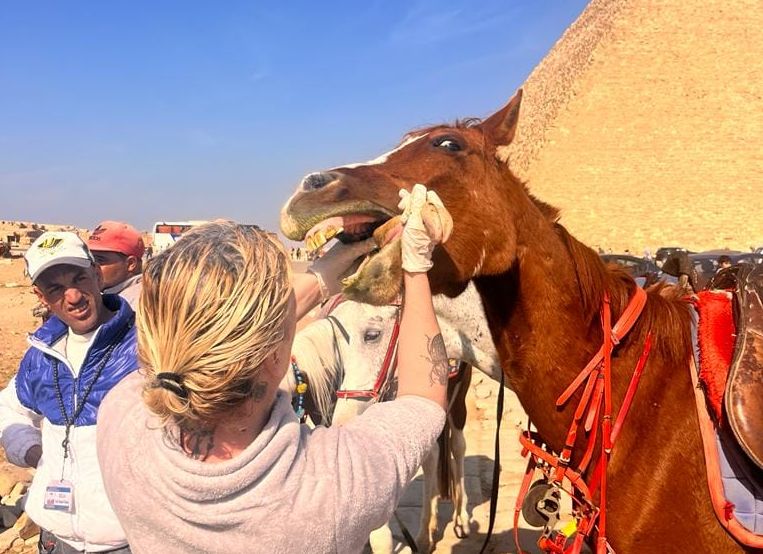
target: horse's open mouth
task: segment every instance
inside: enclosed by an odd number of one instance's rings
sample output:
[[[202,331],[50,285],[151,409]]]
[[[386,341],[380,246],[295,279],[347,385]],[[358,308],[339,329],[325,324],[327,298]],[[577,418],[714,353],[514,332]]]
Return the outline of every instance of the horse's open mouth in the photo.
[[[305,239],[307,250],[311,252],[317,251],[332,239],[336,238],[343,243],[349,243],[358,242],[370,238],[378,228],[391,218],[387,214],[352,214],[330,217],[311,228],[307,233]]]

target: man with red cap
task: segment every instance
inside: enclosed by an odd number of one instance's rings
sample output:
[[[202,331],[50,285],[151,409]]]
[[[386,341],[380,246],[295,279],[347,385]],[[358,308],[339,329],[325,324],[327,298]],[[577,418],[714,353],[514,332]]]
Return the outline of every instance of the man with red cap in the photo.
[[[103,294],[118,294],[127,300],[131,307],[135,308],[140,294],[141,286],[142,260],[145,249],[140,232],[127,223],[112,221],[103,221],[93,230],[88,239],[87,244],[103,274]]]

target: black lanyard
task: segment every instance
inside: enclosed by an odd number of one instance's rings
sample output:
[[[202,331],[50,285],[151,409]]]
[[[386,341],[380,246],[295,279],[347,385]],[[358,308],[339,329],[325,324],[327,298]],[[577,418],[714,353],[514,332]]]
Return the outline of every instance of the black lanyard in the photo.
[[[129,321],[118,335],[109,346],[95,369],[95,375],[80,398],[80,402],[77,405],[77,392],[83,367],[81,365],[79,374],[74,380],[73,386],[72,403],[74,407],[74,412],[71,419],[69,419],[63,400],[63,396],[60,385],[59,376],[59,360],[54,357],[53,364],[53,377],[59,408],[65,424],[65,435],[62,445],[64,452],[63,458],[66,460],[68,456],[70,431],[83,410],[95,384],[116,347],[120,344],[123,339],[132,327],[133,323]]]

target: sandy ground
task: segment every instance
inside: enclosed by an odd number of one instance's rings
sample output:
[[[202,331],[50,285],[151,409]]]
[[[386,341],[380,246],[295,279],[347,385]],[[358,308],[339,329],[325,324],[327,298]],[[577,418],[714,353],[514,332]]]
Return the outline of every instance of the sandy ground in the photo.
[[[32,308],[37,302],[28,279],[24,275],[24,264],[21,258],[13,259],[0,259],[0,386],[4,386],[16,371],[20,360],[26,347],[26,334],[35,329],[39,323],[39,319],[35,319],[31,312]]]
[[[22,258],[8,259],[0,259],[0,387],[4,387],[16,372],[20,361],[26,348],[26,335],[37,327],[39,320],[33,317],[31,311],[33,307],[37,302],[29,281],[24,275],[24,264]],[[0,460],[4,460],[4,453],[0,448]]]

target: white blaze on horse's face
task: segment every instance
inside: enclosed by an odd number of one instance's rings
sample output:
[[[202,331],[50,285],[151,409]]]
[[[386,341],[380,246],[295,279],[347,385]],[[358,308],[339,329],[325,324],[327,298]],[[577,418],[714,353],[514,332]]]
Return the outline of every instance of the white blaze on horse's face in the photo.
[[[379,165],[384,163],[395,153],[403,149],[409,145],[425,137],[427,134],[421,134],[417,135],[412,135],[407,138],[398,146],[394,149],[383,154],[372,160],[356,163],[347,164],[337,167],[336,167],[329,171],[341,169],[352,169],[365,166]]]

